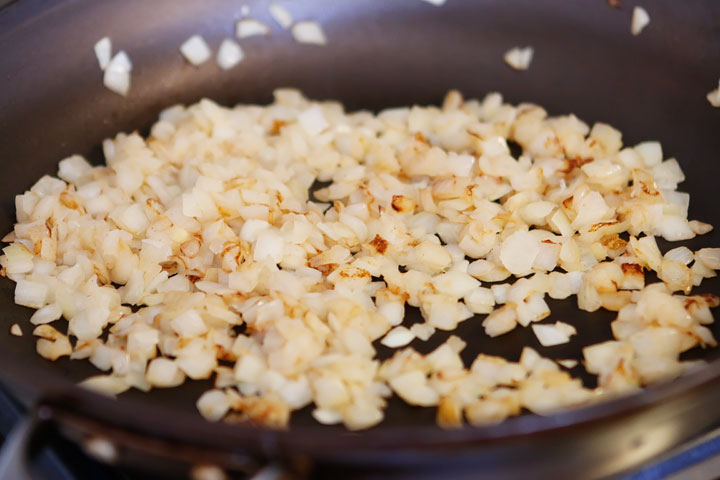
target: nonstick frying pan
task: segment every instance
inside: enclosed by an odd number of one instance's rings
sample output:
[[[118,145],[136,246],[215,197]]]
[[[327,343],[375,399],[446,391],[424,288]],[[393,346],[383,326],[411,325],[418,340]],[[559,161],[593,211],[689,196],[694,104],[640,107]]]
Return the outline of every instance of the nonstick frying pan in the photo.
[[[274,87],[297,86],[312,98],[342,100],[348,108],[376,109],[416,103],[439,103],[447,89],[458,88],[469,98],[500,90],[510,102],[533,101],[555,114],[572,112],[588,122],[605,121],[624,131],[626,144],[655,139],[662,141],[666,156],[676,156],[689,179],[681,186],[693,196],[689,216],[720,226],[717,192],[720,175],[720,110],[713,109],[704,98],[720,76],[720,2],[657,0],[645,3],[652,22],[638,38],[630,35],[631,1],[625,0],[618,10],[602,0],[449,0],[440,8],[418,0],[296,0],[285,2],[296,18],[320,21],[330,41],[323,47],[297,44],[267,16],[267,0],[16,0],[0,12],[0,231],[10,231],[14,222],[14,195],[30,187],[42,174],[54,174],[58,161],[71,153],[82,153],[96,163],[101,162],[100,140],[118,132],[147,129],[164,107],[208,97],[226,105],[269,102]],[[13,282],[0,280],[0,377],[31,404],[38,401],[37,418],[51,419],[73,438],[101,434],[121,446],[121,461],[134,461],[133,452],[145,453],[144,467],[169,472],[168,461],[213,462],[230,468],[250,470],[268,462],[328,462],[393,472],[396,467],[418,466],[415,478],[436,473],[461,476],[453,468],[477,464],[472,478],[606,477],[639,464],[720,420],[720,361],[717,350],[691,350],[687,358],[704,358],[709,364],[679,379],[628,397],[548,416],[525,415],[494,426],[447,431],[434,427],[434,412],[391,400],[386,422],[360,434],[314,424],[306,410],[295,415],[290,430],[278,432],[245,426],[206,423],[194,410],[194,401],[211,383],[194,381],[175,389],[125,393],[115,401],[78,389],[73,383],[98,372],[86,362],[48,362],[36,355],[27,322],[31,310],[13,305]],[[527,328],[491,340],[483,334],[480,317],[463,322],[457,333],[468,341],[466,362],[482,351],[516,360],[523,345],[531,345],[550,358],[580,358],[581,347],[610,338],[610,312],[579,312],[574,301],[552,302],[552,319],[573,323],[580,332],[570,344],[542,349]],[[270,36],[243,41],[247,59],[228,73],[209,62],[196,70],[177,53],[181,42],[198,32],[214,47],[231,35],[242,4],[250,5],[251,15],[275,27]],[[126,99],[103,88],[92,45],[108,34],[116,49],[126,49],[134,61],[133,85]],[[516,45],[533,45],[536,53],[530,70],[520,73],[507,68],[502,53]],[[718,230],[687,243],[689,247],[720,246]],[[425,353],[447,338],[441,333],[418,349]],[[718,293],[720,283],[707,280],[698,291]],[[24,325],[25,337],[9,336],[10,324]],[[582,366],[572,372],[582,377]]]

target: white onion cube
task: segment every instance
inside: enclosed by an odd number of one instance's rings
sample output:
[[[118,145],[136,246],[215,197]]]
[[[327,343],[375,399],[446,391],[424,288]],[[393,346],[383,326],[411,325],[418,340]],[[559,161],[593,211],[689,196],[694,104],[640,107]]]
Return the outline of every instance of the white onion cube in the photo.
[[[268,8],[270,14],[273,18],[282,28],[286,29],[290,27],[293,22],[293,18],[291,13],[284,7],[276,3],[271,3]]]
[[[180,50],[183,55],[189,62],[195,66],[199,66],[208,60],[211,55],[210,49],[204,39],[199,35],[194,35],[189,38],[181,45]]]
[[[262,35],[267,35],[270,31],[269,27],[263,23],[257,20],[248,18],[247,19],[243,19],[237,22],[236,29],[236,36],[241,39],[253,36]]]
[[[100,69],[104,71],[109,65],[111,60],[112,52],[112,45],[111,41],[109,37],[104,37],[95,43],[94,48],[94,52],[97,58]]]
[[[218,50],[217,59],[217,63],[220,68],[224,70],[228,70],[232,68],[244,59],[244,53],[240,46],[234,40],[228,39],[224,39]]]
[[[303,21],[295,24],[292,28],[292,33],[296,41],[300,43],[319,45],[323,45],[327,43],[326,37],[321,27],[317,22],[311,21]]]

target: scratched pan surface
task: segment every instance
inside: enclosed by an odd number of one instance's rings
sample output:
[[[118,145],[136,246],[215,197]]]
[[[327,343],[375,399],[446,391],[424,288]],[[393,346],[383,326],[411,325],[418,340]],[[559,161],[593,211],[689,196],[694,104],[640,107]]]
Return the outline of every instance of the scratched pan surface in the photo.
[[[468,97],[481,97],[489,91],[501,91],[510,102],[533,101],[545,106],[551,114],[572,113],[589,122],[606,121],[623,131],[626,145],[649,139],[662,141],[666,156],[676,156],[689,179],[681,186],[692,194],[690,217],[720,225],[716,193],[720,176],[720,110],[711,108],[704,95],[717,84],[720,49],[720,3],[714,2],[647,1],[652,21],[639,38],[629,34],[631,4],[615,10],[602,1],[450,0],[441,9],[417,0],[287,1],[297,19],[318,19],[330,40],[325,48],[300,45],[273,24],[272,36],[244,40],[246,59],[231,72],[223,72],[211,61],[197,69],[186,64],[176,49],[190,34],[201,33],[215,49],[223,38],[231,35],[242,3],[249,4],[252,15],[270,24],[265,1],[17,0],[0,13],[0,231],[10,231],[14,220],[13,196],[29,188],[40,175],[55,173],[58,160],[76,152],[100,163],[99,142],[118,131],[147,130],[163,107],[208,97],[228,106],[240,102],[267,103],[274,87],[296,86],[315,99],[340,99],[351,109],[439,103],[447,89],[458,88]],[[41,396],[85,416],[135,431],[214,447],[243,448],[273,456],[296,452],[343,461],[390,462],[410,458],[419,463],[466,453],[503,472],[522,472],[539,461],[562,457],[567,465],[583,463],[586,473],[606,474],[632,465],[693,434],[720,418],[720,359],[717,350],[691,351],[687,358],[703,358],[710,363],[695,374],[625,399],[548,417],[524,416],[496,426],[447,432],[434,428],[434,410],[410,407],[391,399],[385,423],[359,435],[314,424],[307,409],[295,415],[290,431],[278,433],[244,427],[204,423],[195,411],[194,402],[210,382],[189,382],[177,389],[125,393],[115,402],[78,390],[72,383],[98,372],[87,362],[62,360],[51,364],[36,355],[27,320],[31,310],[13,305],[13,283],[0,279],[0,376],[35,399]],[[550,322],[560,320],[574,324],[579,332],[570,344],[542,349],[529,329],[518,329],[492,341],[482,332],[480,316],[464,322],[456,332],[469,342],[463,356],[469,363],[480,351],[516,360],[524,344],[551,358],[579,358],[583,346],[611,338],[609,312],[579,312],[574,301],[552,302]],[[125,99],[104,90],[91,46],[104,35],[112,37],[114,48],[128,50],[134,64],[131,93]],[[503,52],[516,45],[533,45],[536,52],[532,67],[522,74],[511,70],[502,61]],[[718,230],[686,244],[692,248],[720,245]],[[448,338],[443,331],[426,343],[412,344],[423,353]],[[25,337],[13,338],[7,332],[14,321],[24,326]],[[707,281],[699,291],[719,293],[719,282]],[[561,447],[578,452],[576,462],[564,456]],[[417,312],[408,313],[407,324],[420,320]],[[518,466],[518,454],[529,460]],[[572,373],[583,376],[581,366]],[[590,386],[595,379],[582,377]]]

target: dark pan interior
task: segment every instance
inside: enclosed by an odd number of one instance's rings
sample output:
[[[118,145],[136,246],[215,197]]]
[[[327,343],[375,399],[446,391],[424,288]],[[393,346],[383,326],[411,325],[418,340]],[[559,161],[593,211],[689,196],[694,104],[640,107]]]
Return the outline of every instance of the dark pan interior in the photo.
[[[720,4],[716,2],[659,0],[647,3],[652,23],[638,38],[630,35],[631,2],[615,10],[603,0],[450,0],[440,9],[420,0],[375,0],[286,2],[297,19],[318,19],[330,40],[326,47],[298,45],[266,15],[268,1],[86,0],[20,0],[0,12],[0,160],[4,170],[0,178],[0,231],[9,232],[14,221],[13,196],[30,187],[41,175],[55,173],[58,160],[77,152],[101,163],[100,140],[117,132],[149,128],[162,108],[207,97],[226,105],[268,102],[275,87],[296,86],[312,98],[341,100],[351,109],[439,103],[447,89],[458,88],[468,97],[481,97],[489,91],[501,91],[510,102],[533,101],[547,108],[551,114],[574,113],[587,122],[605,121],[625,132],[625,144],[657,139],[663,143],[665,155],[677,157],[688,178],[681,188],[692,193],[690,217],[720,225],[717,192],[720,175],[720,110],[711,108],[704,96],[717,85],[720,44]],[[37,393],[50,384],[54,390],[98,372],[86,361],[61,360],[53,364],[37,357],[27,321],[31,310],[13,305],[13,284],[4,278],[0,282],[0,357],[14,381]],[[580,358],[581,347],[610,338],[610,312],[580,312],[573,301],[551,302],[552,315],[547,321],[563,320],[576,326],[579,333],[569,345],[542,349],[529,329],[519,329],[492,341],[481,331],[481,316],[464,322],[456,332],[469,342],[463,357],[469,361],[480,351],[516,360],[523,345],[530,345],[551,358]],[[188,36],[199,32],[216,49],[223,37],[233,36],[234,21],[246,2],[254,16],[273,26],[272,36],[242,41],[247,58],[231,72],[223,72],[211,61],[197,69],[186,63],[176,49]],[[195,414],[194,402],[209,382],[188,382],[179,389],[124,393],[118,401],[142,409],[149,405],[162,408],[161,419],[184,419]],[[124,99],[104,89],[91,46],[104,35],[112,37],[114,49],[126,49],[134,62],[131,93]],[[434,410],[408,407],[393,399],[386,422],[380,428],[434,423]],[[516,45],[533,45],[536,53],[530,70],[520,73],[509,69],[502,60],[504,51]],[[691,248],[720,245],[720,231],[686,243]],[[8,334],[9,326],[18,321],[27,335],[18,339]],[[415,345],[425,353],[449,335],[440,333],[430,343]],[[699,291],[719,293],[720,282],[707,280]],[[717,359],[718,351],[691,351],[691,357]],[[292,420],[299,425],[312,423],[306,411]],[[717,373],[720,363],[709,366]]]

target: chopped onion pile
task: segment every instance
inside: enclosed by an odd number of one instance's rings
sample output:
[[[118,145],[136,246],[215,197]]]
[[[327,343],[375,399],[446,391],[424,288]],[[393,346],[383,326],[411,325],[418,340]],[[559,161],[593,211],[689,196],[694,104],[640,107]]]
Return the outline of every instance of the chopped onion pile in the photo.
[[[523,48],[515,47],[506,52],[504,56],[505,62],[511,67],[516,70],[527,70],[529,67],[533,57],[534,52],[533,48],[528,46]]]
[[[676,159],[665,159],[659,142],[624,147],[620,132],[606,124],[587,125],[573,115],[552,117],[533,104],[508,105],[497,92],[478,102],[450,91],[441,107],[395,108],[378,113],[345,111],[339,102],[310,102],[295,90],[277,90],[273,105],[223,108],[208,100],[164,110],[148,138],[124,133],[103,143],[107,165],[94,167],[78,155],[61,160],[57,177],[45,176],[16,200],[17,222],[0,259],[3,274],[16,282],[15,303],[36,309],[31,318],[39,354],[48,359],[86,359],[105,373],[86,380],[82,386],[114,396],[132,387],[145,391],[178,386],[188,379],[214,379],[216,387],[197,400],[198,409],[209,420],[251,421],[273,427],[286,427],[292,411],[313,404],[313,417],[323,424],[341,423],[350,429],[365,429],[382,421],[388,397],[394,393],[412,405],[436,407],[438,423],[445,427],[498,422],[525,409],[541,414],[629,391],[681,374],[691,363],[678,360],[681,351],[717,344],[708,326],[719,298],[689,292],[720,268],[720,248],[659,250],[656,239],[685,240],[712,230],[708,224],[687,219],[689,196],[676,189],[685,178]],[[537,324],[551,314],[545,298],[564,299],[574,295],[581,310],[614,310],[613,340],[584,348],[585,368],[598,376],[598,388],[589,389],[563,369],[573,362],[548,360],[527,346],[517,362],[481,354],[467,367],[460,355],[466,343],[455,335],[426,356],[405,345],[427,341],[438,330],[452,331],[462,322],[476,322],[490,337],[531,326],[543,346],[569,342],[576,329],[564,323]],[[407,306],[418,307],[425,322],[402,325]],[[399,351],[382,363],[376,357],[374,341]],[[645,275],[653,270],[662,281],[646,286]],[[511,156],[509,141],[522,146],[522,155]],[[315,181],[328,182],[311,197],[308,192]]]

